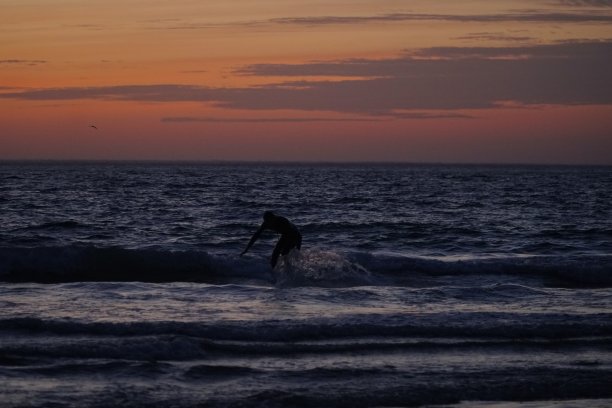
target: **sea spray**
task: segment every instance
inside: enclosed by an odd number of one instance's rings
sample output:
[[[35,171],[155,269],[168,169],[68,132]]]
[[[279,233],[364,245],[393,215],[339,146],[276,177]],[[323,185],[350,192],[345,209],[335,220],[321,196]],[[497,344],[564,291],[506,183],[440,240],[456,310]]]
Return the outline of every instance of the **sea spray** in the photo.
[[[350,261],[345,255],[334,251],[312,248],[301,250],[292,250],[281,262],[274,271],[277,278],[276,284],[280,287],[305,286],[338,287],[368,285],[374,284],[373,277],[367,269],[355,262]]]

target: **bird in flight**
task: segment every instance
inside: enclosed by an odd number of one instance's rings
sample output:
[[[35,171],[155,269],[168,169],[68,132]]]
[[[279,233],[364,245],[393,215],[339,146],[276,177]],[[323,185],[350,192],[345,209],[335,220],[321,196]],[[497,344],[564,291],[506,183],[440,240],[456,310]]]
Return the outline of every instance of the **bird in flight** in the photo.
[[[97,130],[99,129],[94,125],[93,125],[88,126],[94,129]]]

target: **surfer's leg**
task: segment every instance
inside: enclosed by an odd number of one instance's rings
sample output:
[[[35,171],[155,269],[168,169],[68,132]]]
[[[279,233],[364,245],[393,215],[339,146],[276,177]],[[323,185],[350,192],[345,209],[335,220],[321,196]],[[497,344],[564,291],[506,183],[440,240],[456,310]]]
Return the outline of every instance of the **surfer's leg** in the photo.
[[[276,266],[278,259],[281,254],[284,255],[289,251],[285,252],[285,249],[287,245],[287,241],[286,237],[282,236],[277,243],[273,251],[271,258],[271,265],[273,269]]]
[[[280,254],[279,250],[278,252],[276,247],[272,254],[270,261],[272,268],[275,268],[276,265]]]

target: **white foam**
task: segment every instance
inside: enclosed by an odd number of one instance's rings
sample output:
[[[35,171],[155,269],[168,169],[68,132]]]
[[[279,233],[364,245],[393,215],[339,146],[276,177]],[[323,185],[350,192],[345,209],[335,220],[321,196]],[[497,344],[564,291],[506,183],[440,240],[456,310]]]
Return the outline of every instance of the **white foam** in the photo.
[[[301,250],[293,250],[287,256],[283,257],[275,269],[278,286],[344,286],[361,284],[366,285],[372,284],[373,278],[370,272],[358,263],[350,261],[343,255],[337,252],[316,248]]]

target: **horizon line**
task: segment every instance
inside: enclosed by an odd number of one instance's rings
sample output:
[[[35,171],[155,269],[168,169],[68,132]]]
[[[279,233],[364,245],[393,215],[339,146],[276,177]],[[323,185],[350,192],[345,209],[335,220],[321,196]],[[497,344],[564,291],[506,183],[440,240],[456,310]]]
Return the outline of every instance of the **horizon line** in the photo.
[[[612,167],[612,163],[578,163],[560,162],[556,163],[532,162],[486,162],[418,161],[410,161],[360,160],[251,160],[219,159],[86,159],[58,159],[48,158],[36,159],[28,158],[8,159],[0,158],[0,164],[72,164],[191,164],[214,165],[348,165],[357,165],[422,166],[518,166],[550,167],[554,166],[565,167]]]

